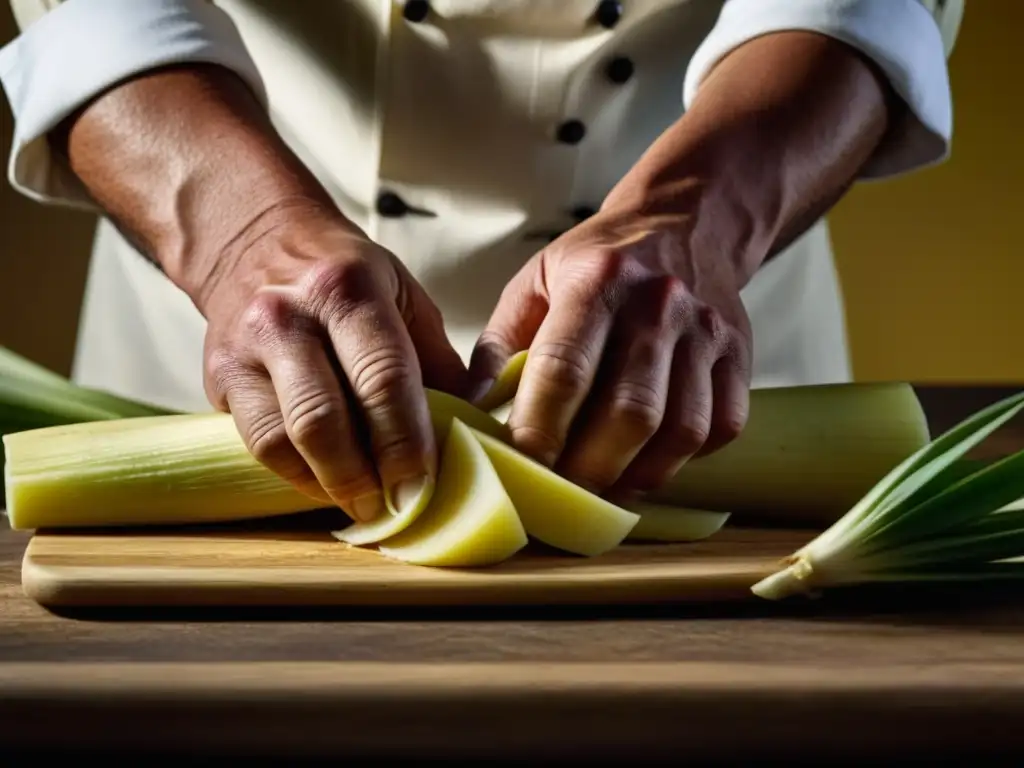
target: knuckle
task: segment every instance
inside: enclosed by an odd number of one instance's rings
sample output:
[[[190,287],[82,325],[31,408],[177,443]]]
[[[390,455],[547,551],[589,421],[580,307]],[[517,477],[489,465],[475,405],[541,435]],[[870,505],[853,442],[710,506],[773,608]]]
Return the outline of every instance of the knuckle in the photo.
[[[563,448],[563,439],[549,429],[530,425],[517,425],[510,428],[512,440],[518,449],[545,465],[551,465],[561,453]]]
[[[220,395],[229,390],[233,382],[238,376],[242,367],[236,355],[231,350],[221,347],[212,350],[205,356],[204,377],[211,389]]]
[[[366,349],[353,361],[351,381],[354,393],[365,408],[387,407],[406,390],[407,386],[414,377],[413,364],[398,350],[389,345],[380,345]]]
[[[344,407],[338,399],[323,391],[313,391],[296,397],[288,406],[284,417],[292,438],[297,443],[304,445],[315,445],[323,443],[326,438],[343,428],[345,424]]]
[[[531,363],[553,396],[573,397],[587,390],[590,384],[591,372],[594,368],[594,363],[587,351],[574,344],[563,342],[549,342],[536,346],[531,352]]]
[[[745,415],[736,411],[731,409],[716,425],[716,430],[719,439],[723,444],[731,442],[739,437],[745,429],[746,423],[746,419]]]
[[[660,396],[656,388],[648,383],[632,381],[619,383],[614,388],[609,409],[612,420],[625,427],[633,436],[650,437],[659,429],[664,416],[664,407]]]
[[[669,424],[669,443],[674,451],[681,455],[691,455],[699,450],[708,439],[710,428],[708,421],[703,415],[692,411],[686,411]]]
[[[286,460],[292,452],[292,445],[283,421],[279,414],[267,412],[255,418],[245,431],[244,437],[247,448],[256,460],[280,472],[288,464]]]
[[[243,314],[242,325],[246,332],[252,337],[263,340],[276,336],[289,329],[293,325],[295,313],[293,305],[286,295],[276,292],[266,291],[257,294],[252,300]]]
[[[341,262],[334,262],[319,266],[311,271],[306,290],[306,297],[315,315],[327,314],[331,315],[346,314],[354,308],[371,300],[376,294],[376,284],[372,269],[364,259],[352,259]]]
[[[685,321],[692,311],[693,296],[685,282],[681,279],[673,275],[660,276],[657,294],[663,317],[667,324],[676,326]]]
[[[714,306],[703,304],[696,310],[696,325],[707,340],[716,345],[725,345],[732,336],[729,325],[718,310]]]
[[[570,475],[572,481],[576,484],[588,490],[592,493],[601,494],[614,484],[617,478],[611,473],[604,471],[597,467],[589,466],[576,469]]]

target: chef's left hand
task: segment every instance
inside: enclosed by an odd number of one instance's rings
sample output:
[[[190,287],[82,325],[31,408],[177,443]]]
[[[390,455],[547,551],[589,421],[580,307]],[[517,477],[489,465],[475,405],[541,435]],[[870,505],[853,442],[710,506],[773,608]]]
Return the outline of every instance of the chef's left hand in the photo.
[[[474,352],[469,372],[482,392],[512,354],[524,349],[530,350],[509,422],[517,448],[594,492],[625,497],[657,487],[673,476],[690,457],[719,449],[741,433],[747,418],[751,362],[751,331],[732,261],[696,243],[683,220],[647,220],[643,214],[603,210],[538,252],[508,284]]]

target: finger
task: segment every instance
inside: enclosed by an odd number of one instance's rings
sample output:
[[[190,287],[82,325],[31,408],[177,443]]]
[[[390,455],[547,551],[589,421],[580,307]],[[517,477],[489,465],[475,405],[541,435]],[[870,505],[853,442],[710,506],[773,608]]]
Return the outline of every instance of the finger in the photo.
[[[655,297],[645,297],[620,312],[607,356],[608,364],[600,369],[595,393],[584,407],[577,422],[581,427],[571,433],[569,444],[560,461],[559,473],[597,493],[602,493],[615,483],[648,441],[660,427],[664,417],[670,384],[673,353],[679,333],[659,307]]]
[[[536,262],[531,260],[507,285],[503,291],[488,323],[472,352],[469,369],[469,385],[466,398],[475,403],[488,392],[514,355],[529,348],[547,313],[548,303],[536,285]]]
[[[398,512],[416,504],[432,486],[436,475],[436,445],[420,369],[411,338],[394,301],[378,293],[362,301],[335,304],[334,311],[328,311],[326,324],[331,341],[369,434],[369,441],[384,492]]]
[[[748,420],[750,403],[749,391],[750,387],[750,371],[749,366],[738,352],[721,357],[715,364],[712,370],[712,384],[714,392],[714,401],[709,436],[695,456],[705,456],[721,449],[740,436]]]
[[[409,288],[409,310],[406,325],[413,345],[416,350],[424,386],[446,392],[456,396],[465,396],[468,384],[468,375],[466,367],[461,357],[452,345],[445,331],[442,315],[419,284],[410,278],[408,282]]]
[[[263,360],[275,389],[285,428],[290,440],[329,497],[354,520],[369,522],[384,513],[385,505],[381,486],[358,422],[353,415],[343,387],[320,338],[312,333],[293,333],[284,337],[277,343],[264,346]]]
[[[611,304],[599,291],[588,289],[584,283],[572,283],[551,298],[551,306],[532,343],[508,422],[514,442],[520,450],[547,466],[553,466],[560,457],[572,425],[593,385],[612,325],[613,313]]]
[[[714,394],[711,372],[716,356],[714,347],[705,343],[699,336],[686,335],[676,346],[671,365],[671,376],[664,416],[660,427],[621,475],[615,492],[633,491],[645,492],[658,487],[676,474],[688,460],[700,450],[710,433]]]
[[[228,381],[219,387],[225,406],[230,413],[248,450],[255,459],[302,492],[329,505],[334,501],[321,488],[316,477],[289,437],[273,385],[267,372],[255,366],[238,366]]]

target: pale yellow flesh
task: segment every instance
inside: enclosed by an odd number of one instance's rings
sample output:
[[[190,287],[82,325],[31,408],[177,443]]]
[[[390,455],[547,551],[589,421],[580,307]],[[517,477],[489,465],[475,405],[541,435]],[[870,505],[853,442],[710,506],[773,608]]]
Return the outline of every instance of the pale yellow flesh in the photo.
[[[493,412],[502,407],[507,406],[516,394],[528,354],[528,350],[524,350],[511,357],[486,394],[475,403],[484,412]]]
[[[668,505],[649,503],[633,503],[628,506],[629,510],[639,515],[639,520],[626,538],[631,541],[681,542],[699,541],[710,537],[719,531],[729,519],[731,513],[703,510],[688,509]]]
[[[588,556],[595,556],[611,550],[622,542],[637,523],[639,516],[619,507],[576,485],[506,444],[482,433],[475,433],[514,504],[528,534],[539,541],[567,552]]]
[[[511,557],[528,543],[528,538],[516,509],[482,447],[467,427],[461,421],[454,421],[442,454],[441,467],[435,491],[428,506],[418,518],[401,533],[380,543],[378,551],[385,556],[411,564],[440,567],[478,567],[496,564]],[[341,539],[344,531],[334,534]]]
[[[42,528],[90,527],[221,522],[295,513],[325,506],[322,501],[306,496],[251,457],[229,414],[209,413],[123,419],[44,428],[4,435],[6,511],[12,528],[19,530]],[[507,429],[492,417],[458,398],[428,390],[432,420],[441,444],[454,417],[502,440],[507,440]],[[390,535],[413,520],[429,500],[426,495],[386,532]]]
[[[894,467],[929,441],[930,435],[924,412],[912,387],[901,383],[859,383],[756,390],[752,391],[749,421],[739,438],[715,453],[689,461],[666,486],[650,496],[650,500],[684,507],[745,513],[753,518],[768,517],[784,522],[828,525],[838,519]]]
[[[426,390],[439,453],[441,456],[451,427],[455,418],[507,442],[507,430],[505,426],[483,411],[454,396],[432,390]],[[421,515],[429,503],[435,490],[435,483],[429,483],[417,498],[403,509],[397,509],[392,499],[386,498],[387,514],[375,520],[364,523],[356,523],[336,534],[341,540],[354,545],[364,545],[382,541],[400,533]]]

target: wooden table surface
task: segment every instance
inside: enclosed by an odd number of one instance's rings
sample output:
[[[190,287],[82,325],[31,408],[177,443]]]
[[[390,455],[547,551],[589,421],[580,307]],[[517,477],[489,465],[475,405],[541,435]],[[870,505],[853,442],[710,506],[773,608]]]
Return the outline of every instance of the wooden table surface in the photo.
[[[77,757],[120,750],[289,757],[374,756],[494,758],[577,757],[666,758],[707,765],[767,755],[798,762],[906,757],[1001,758],[1024,755],[1024,589],[901,590],[833,596],[826,604],[627,609],[291,613],[51,614],[22,597],[18,571],[27,536],[0,529],[0,754],[73,750]],[[920,388],[935,433],[1004,394],[1008,389]],[[984,452],[999,455],[1024,446],[1024,424],[1017,422],[993,437]]]

